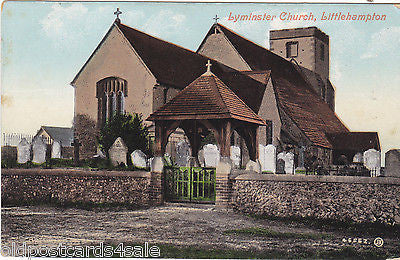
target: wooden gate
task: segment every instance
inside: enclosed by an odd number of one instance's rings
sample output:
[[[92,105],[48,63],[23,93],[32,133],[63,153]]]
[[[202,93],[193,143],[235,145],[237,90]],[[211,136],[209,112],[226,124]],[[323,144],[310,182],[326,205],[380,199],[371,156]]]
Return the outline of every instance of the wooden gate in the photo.
[[[196,202],[215,202],[215,179],[216,173],[215,168],[193,167],[166,167],[164,171],[165,177],[165,196],[167,201]]]

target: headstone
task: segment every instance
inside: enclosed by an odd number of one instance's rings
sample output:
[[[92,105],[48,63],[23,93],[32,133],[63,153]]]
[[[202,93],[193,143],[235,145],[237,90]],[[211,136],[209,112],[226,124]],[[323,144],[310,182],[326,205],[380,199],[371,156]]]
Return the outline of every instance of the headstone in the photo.
[[[146,168],[148,166],[147,161],[147,157],[145,153],[144,153],[140,150],[136,150],[131,153],[131,158],[133,166],[141,168]]]
[[[42,137],[38,136],[33,141],[32,147],[33,153],[33,158],[32,162],[40,164],[44,163],[46,160],[46,155],[47,145],[44,141]]]
[[[198,153],[198,159],[201,167],[205,167],[205,166],[204,150],[202,149],[200,149]]]
[[[356,163],[363,163],[363,154],[359,152],[360,153],[355,154],[355,156],[353,158],[353,162]]]
[[[400,177],[400,149],[393,149],[386,152],[385,157],[385,176],[392,177]]]
[[[379,176],[380,174],[381,160],[381,156],[380,152],[374,149],[370,149],[366,151],[365,151],[363,155],[364,166],[368,169],[369,169],[371,173],[371,177]]]
[[[277,172],[281,173],[292,174],[294,173],[294,154],[290,152],[286,153],[284,152],[282,152],[277,155],[278,162],[280,163],[279,168],[279,172],[277,168]],[[282,170],[282,164],[284,168],[283,172]],[[278,161],[281,160],[283,160],[282,161]],[[281,162],[283,161],[283,163]]]
[[[22,164],[23,163],[30,161],[31,155],[31,145],[27,142],[26,138],[23,138],[17,146],[17,162]]]
[[[270,144],[268,144],[264,149],[264,166],[263,171],[275,173],[276,171],[276,149],[274,145]]]
[[[259,159],[261,167],[261,170],[264,171],[265,171],[265,146],[261,144],[259,144]]]
[[[260,160],[255,161],[249,160],[247,164],[246,165],[246,171],[253,171],[257,173],[260,173],[261,175],[261,165],[259,161]]]
[[[220,153],[217,146],[213,144],[207,144],[203,146],[204,156],[205,163],[205,167],[216,167],[218,164],[220,160]]]
[[[276,173],[283,174],[285,173],[285,162],[282,158],[278,158],[280,159],[277,159],[277,164]]]
[[[288,174],[294,174],[294,154],[292,152],[288,152],[287,154],[286,152],[285,161],[285,173]]]
[[[187,165],[190,154],[190,147],[188,143],[186,141],[182,140],[176,146],[176,154],[177,152],[176,159],[176,164],[179,166],[185,166]]]
[[[126,165],[127,165],[127,157],[128,149],[123,140],[121,137],[118,137],[110,148],[109,151],[109,155],[111,162],[113,166],[117,166],[121,164],[122,163]]]
[[[51,158],[61,158],[61,145],[58,141],[54,141],[52,145],[51,156]]]
[[[306,148],[303,146],[302,145],[299,152],[298,163],[298,169],[303,170],[305,170],[305,152]]]
[[[231,146],[230,149],[230,153],[231,153],[230,157],[232,161],[232,163],[234,168],[239,168],[240,166],[241,156],[241,152],[240,147],[235,146]]]
[[[80,159],[80,149],[81,143],[78,141],[80,140],[74,139],[72,143],[71,144],[74,148],[74,165],[77,166],[79,165]]]

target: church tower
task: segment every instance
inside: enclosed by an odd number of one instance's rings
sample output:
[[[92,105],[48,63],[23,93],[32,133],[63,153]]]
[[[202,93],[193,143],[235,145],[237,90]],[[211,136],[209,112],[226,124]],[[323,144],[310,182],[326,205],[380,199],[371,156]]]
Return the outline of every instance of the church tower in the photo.
[[[298,65],[302,67],[302,70],[316,91],[324,101],[328,103],[333,111],[334,107],[334,90],[329,80],[329,36],[316,27],[309,27],[305,28],[301,28],[277,30],[270,30],[270,50],[276,54],[288,60],[294,60]]]

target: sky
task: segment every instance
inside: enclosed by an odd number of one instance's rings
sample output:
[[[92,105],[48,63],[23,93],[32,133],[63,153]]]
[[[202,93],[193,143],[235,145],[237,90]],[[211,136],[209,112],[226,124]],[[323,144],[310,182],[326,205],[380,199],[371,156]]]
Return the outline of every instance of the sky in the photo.
[[[336,90],[336,113],[351,131],[376,131],[379,135],[383,152],[393,148],[400,148],[400,50],[400,8],[390,4],[373,5],[369,4],[292,4],[196,3],[137,3],[121,2],[117,3],[83,2],[68,3],[48,2],[31,2],[5,2],[2,9],[1,26],[1,66],[1,100],[2,105],[1,124],[3,133],[16,133],[35,134],[41,125],[62,126],[72,126],[74,93],[69,84],[109,29],[116,17],[112,14],[118,6],[122,12],[120,18],[122,23],[163,39],[195,51],[213,23],[213,17],[217,14],[220,18],[219,22],[259,45],[269,48],[269,30],[312,26],[316,26],[330,36],[330,78]],[[289,21],[277,19],[273,21],[246,21],[234,22],[228,20],[229,14],[261,14],[265,13],[278,16],[283,12],[294,14],[312,14],[318,19],[310,21]],[[338,12],[356,14],[386,14],[386,21],[323,21],[319,18],[324,13]]]

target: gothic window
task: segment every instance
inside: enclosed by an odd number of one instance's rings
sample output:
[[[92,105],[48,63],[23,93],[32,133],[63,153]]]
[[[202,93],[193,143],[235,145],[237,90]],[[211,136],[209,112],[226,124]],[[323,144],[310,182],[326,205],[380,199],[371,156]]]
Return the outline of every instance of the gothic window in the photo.
[[[293,58],[298,56],[298,42],[289,42],[287,43],[286,44],[286,57],[289,58]]]
[[[273,125],[272,121],[268,120],[266,120],[267,125],[266,130],[266,145],[271,144],[272,144],[273,134]]]
[[[124,114],[125,110],[125,99],[127,96],[127,81],[123,79],[116,77],[109,77],[101,80],[97,82],[96,91],[96,96],[98,100],[98,125],[101,127],[114,115],[118,113]]]

